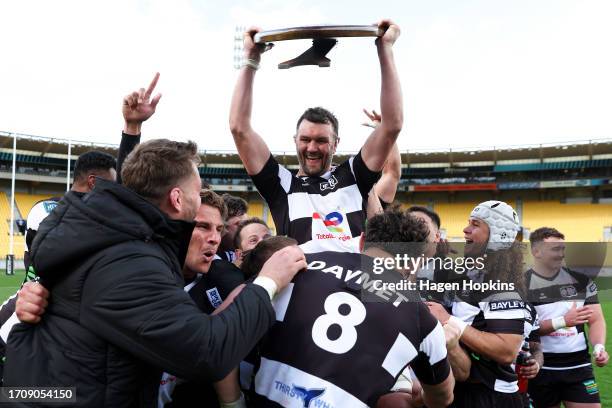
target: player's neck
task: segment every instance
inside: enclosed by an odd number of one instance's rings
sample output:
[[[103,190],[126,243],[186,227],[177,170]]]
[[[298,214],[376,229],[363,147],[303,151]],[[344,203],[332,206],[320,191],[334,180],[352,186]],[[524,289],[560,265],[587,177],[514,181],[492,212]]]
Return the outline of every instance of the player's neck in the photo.
[[[544,277],[551,278],[555,276],[560,270],[560,268],[549,268],[544,265],[539,264],[535,263],[537,264],[534,264],[533,269],[537,274]]]

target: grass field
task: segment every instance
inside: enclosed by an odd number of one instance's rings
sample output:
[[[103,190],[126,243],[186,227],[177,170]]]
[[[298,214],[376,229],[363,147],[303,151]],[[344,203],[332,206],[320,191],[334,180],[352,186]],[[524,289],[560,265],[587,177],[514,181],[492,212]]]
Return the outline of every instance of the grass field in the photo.
[[[595,368],[596,378],[599,385],[602,402],[602,407],[612,407],[612,362],[609,366],[602,368]],[[25,275],[25,271],[16,271],[14,276],[0,275],[0,303],[16,292],[23,281]],[[608,329],[606,349],[612,352],[612,326],[612,302],[607,294],[601,293],[605,295],[600,297],[602,303],[602,307],[604,314],[607,318],[608,324]],[[603,287],[608,286],[604,284]],[[604,292],[608,292],[606,289]]]

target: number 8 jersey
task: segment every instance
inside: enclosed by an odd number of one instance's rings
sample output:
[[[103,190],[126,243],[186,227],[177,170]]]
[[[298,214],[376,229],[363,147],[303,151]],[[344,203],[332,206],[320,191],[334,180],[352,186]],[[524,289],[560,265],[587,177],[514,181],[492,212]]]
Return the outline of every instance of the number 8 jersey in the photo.
[[[276,297],[274,303],[277,321],[261,343],[261,362],[254,381],[255,407],[357,407],[374,406],[378,398],[389,391],[404,368],[410,364],[420,381],[426,384],[439,384],[449,376],[450,367],[446,358],[445,336],[442,328],[421,301],[385,302],[361,301],[361,288],[367,280],[364,272],[372,278],[372,259],[364,255],[333,252],[307,254],[308,270],[297,275],[291,284]]]

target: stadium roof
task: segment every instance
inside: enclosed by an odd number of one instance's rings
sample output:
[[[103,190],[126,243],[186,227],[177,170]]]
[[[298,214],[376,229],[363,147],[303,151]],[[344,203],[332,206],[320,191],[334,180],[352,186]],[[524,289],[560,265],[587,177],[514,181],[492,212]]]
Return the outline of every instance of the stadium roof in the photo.
[[[612,138],[604,139],[575,141],[552,144],[540,144],[517,146],[497,146],[465,148],[451,148],[442,151],[428,150],[414,150],[402,151],[402,161],[406,164],[455,163],[470,162],[492,162],[536,159],[543,160],[547,158],[566,158],[571,161],[581,157],[588,161],[594,158],[612,158]],[[30,152],[39,156],[54,155],[67,156],[69,139],[47,137],[0,131],[0,149],[5,151],[13,147],[13,138],[17,136],[17,150]],[[204,151],[200,152],[204,164],[241,164],[236,151]],[[116,155],[118,148],[118,144],[105,144],[80,141],[70,141],[72,155],[77,156],[90,150],[100,150]],[[273,152],[282,163],[288,165],[297,164],[297,159],[294,152]],[[355,152],[336,152],[335,161],[341,161]]]

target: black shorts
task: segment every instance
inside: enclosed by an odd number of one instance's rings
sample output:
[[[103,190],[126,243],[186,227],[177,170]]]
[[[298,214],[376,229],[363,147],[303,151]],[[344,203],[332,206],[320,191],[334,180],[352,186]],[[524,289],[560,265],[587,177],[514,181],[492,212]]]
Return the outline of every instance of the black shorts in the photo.
[[[547,408],[558,405],[561,401],[565,401],[581,403],[600,403],[600,398],[598,386],[595,380],[592,366],[588,366],[574,369],[564,370],[549,370],[543,369],[539,372],[538,376],[529,382],[529,394],[533,401],[535,408]]]
[[[522,397],[518,392],[514,393],[504,393],[495,391],[482,384],[464,383],[457,383],[455,390],[455,399],[451,407],[456,408],[524,408],[524,403]]]

